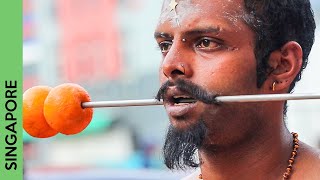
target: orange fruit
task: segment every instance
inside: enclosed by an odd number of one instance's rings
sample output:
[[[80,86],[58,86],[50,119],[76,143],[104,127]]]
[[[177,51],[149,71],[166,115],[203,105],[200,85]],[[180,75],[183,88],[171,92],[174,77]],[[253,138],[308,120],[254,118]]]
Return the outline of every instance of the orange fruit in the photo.
[[[41,138],[47,138],[56,135],[58,132],[50,127],[47,122],[44,116],[43,112],[44,102],[48,94],[52,88],[47,86],[35,86],[25,91],[23,95],[23,127],[26,132],[30,135],[34,137]]]
[[[76,134],[84,130],[88,125],[91,121],[93,113],[93,108],[82,108],[80,103],[90,101],[90,97],[86,90],[80,86],[76,84],[70,83],[66,83],[56,87],[51,90],[46,99],[44,105],[44,115],[49,125],[54,129],[63,134],[69,135]]]

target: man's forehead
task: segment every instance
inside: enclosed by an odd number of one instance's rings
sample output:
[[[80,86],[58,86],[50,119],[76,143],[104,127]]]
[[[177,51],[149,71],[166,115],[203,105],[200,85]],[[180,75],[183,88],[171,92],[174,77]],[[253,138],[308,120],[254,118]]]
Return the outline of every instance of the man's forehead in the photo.
[[[189,7],[191,6],[195,8],[196,7],[201,8],[199,7],[205,8],[209,8],[214,6],[218,6],[219,8],[223,8],[223,9],[229,6],[234,7],[236,6],[240,8],[243,3],[243,0],[163,0],[162,8],[161,10],[162,12],[171,10],[171,4],[175,3],[173,2],[177,3],[177,7],[176,5],[177,11],[178,11],[183,8]]]
[[[159,20],[159,25],[160,25],[166,22],[171,22],[172,26],[179,26],[182,22],[183,26],[185,21],[192,19],[201,19],[202,22],[204,19],[213,18],[224,19],[228,23],[237,26],[238,22],[243,20],[246,14],[242,7],[243,0],[164,0],[161,13]],[[172,8],[172,4],[176,4],[175,8]]]

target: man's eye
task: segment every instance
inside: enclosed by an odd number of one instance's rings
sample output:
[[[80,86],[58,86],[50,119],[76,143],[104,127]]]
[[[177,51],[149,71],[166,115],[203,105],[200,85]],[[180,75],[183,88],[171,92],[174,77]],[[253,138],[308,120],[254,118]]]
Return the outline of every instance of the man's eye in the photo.
[[[172,42],[166,41],[162,42],[160,42],[159,45],[159,47],[162,53],[167,53],[170,49],[172,45]]]
[[[216,42],[210,39],[201,39],[196,45],[196,47],[202,49],[211,50],[216,48],[219,47],[219,44]]]

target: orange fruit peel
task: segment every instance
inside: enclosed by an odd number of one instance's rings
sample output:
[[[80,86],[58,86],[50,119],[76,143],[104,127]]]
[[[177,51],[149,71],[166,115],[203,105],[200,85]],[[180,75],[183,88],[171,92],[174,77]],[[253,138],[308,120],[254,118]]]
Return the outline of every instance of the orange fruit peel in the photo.
[[[63,134],[68,135],[76,134],[82,131],[88,126],[92,119],[93,113],[93,108],[82,108],[81,103],[90,101],[90,97],[87,91],[79,85],[71,83],[66,83],[56,87],[51,90],[46,99],[44,103],[44,108],[43,110],[45,118],[50,127]]]
[[[46,138],[51,137],[57,134],[58,132],[49,126],[44,116],[43,109],[45,100],[52,88],[47,86],[35,86],[25,91],[23,95],[23,127],[26,132],[30,135],[37,138]]]

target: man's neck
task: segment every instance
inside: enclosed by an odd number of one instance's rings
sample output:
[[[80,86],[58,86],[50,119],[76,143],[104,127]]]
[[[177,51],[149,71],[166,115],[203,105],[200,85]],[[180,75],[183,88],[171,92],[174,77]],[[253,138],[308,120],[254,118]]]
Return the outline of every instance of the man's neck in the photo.
[[[275,125],[274,127],[282,127],[277,130],[273,129],[269,131],[265,131],[262,136],[257,136],[252,138],[248,141],[238,145],[237,147],[233,147],[219,152],[212,152],[209,150],[200,150],[199,153],[202,162],[201,169],[203,179],[217,180],[230,179],[277,179],[281,178],[286,169],[288,160],[290,157],[292,149],[292,136],[281,121],[280,124]]]

